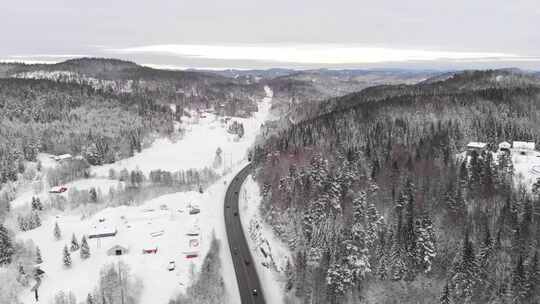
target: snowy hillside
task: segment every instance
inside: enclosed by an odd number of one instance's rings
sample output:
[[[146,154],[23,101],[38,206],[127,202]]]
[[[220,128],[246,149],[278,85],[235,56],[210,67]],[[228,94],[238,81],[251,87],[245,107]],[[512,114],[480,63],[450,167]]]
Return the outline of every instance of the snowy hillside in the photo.
[[[179,192],[160,196],[138,205],[108,207],[104,203],[98,212],[88,215],[77,209],[62,212],[53,210],[42,213],[41,226],[29,231],[17,233],[17,240],[31,240],[40,248],[43,261],[40,268],[46,273],[39,288],[40,303],[50,303],[58,291],[72,291],[79,301],[85,299],[87,294],[93,291],[98,282],[102,266],[111,262],[122,261],[129,265],[132,274],[141,281],[143,285],[140,303],[166,303],[187,287],[208,251],[212,234],[221,241],[223,248],[228,248],[223,217],[223,200],[229,181],[239,169],[246,164],[247,151],[253,143],[261,125],[268,117],[272,99],[272,91],[267,87],[267,97],[258,103],[259,111],[251,118],[231,118],[244,124],[245,132],[242,139],[226,131],[228,126],[210,113],[196,122],[192,121],[184,137],[174,143],[166,139],[157,139],[153,145],[132,157],[117,163],[103,166],[91,167],[92,178],[78,180],[62,185],[69,189],[87,190],[93,187],[104,193],[111,187],[117,187],[120,182],[107,178],[110,169],[139,169],[146,175],[154,169],[172,170],[212,167],[218,146],[223,152],[224,168],[217,168],[218,174],[227,173],[202,193],[198,191]],[[115,232],[114,236],[89,238],[90,258],[82,259],[78,250],[71,252],[72,265],[68,268],[62,263],[62,252],[65,245],[69,247],[74,234],[80,245],[82,237],[104,232]],[[239,298],[230,251],[221,250],[223,276],[228,294],[224,296],[224,302],[237,303]],[[39,197],[45,204],[53,196],[65,196],[66,192],[59,194],[49,194],[49,186],[43,186],[40,192],[29,186],[18,192],[12,205],[17,208],[28,208],[33,195]],[[34,303],[34,294],[30,289],[33,283],[19,295],[23,303]],[[56,165],[47,155],[40,155],[43,167],[50,168]],[[60,241],[55,239],[53,232],[56,222],[62,234]],[[143,250],[154,250],[158,248],[156,253],[143,254]],[[173,261],[174,269],[170,270]]]
[[[262,123],[267,119],[271,104],[271,98],[264,98],[258,105],[259,110],[250,118],[231,117],[230,121],[236,121],[243,124],[245,132],[243,137],[239,138],[234,134],[227,133],[228,123],[221,121],[220,117],[210,113],[206,113],[200,116],[197,120],[184,117],[184,121],[188,124],[187,132],[182,139],[174,142],[166,138],[157,139],[150,147],[130,158],[108,165],[94,167],[92,172],[99,176],[108,176],[109,169],[113,168],[118,171],[124,169],[132,170],[138,168],[146,174],[155,169],[174,171],[182,169],[200,169],[212,166],[218,147],[222,149],[223,163],[227,168],[236,165],[246,157],[248,148],[252,145]],[[267,95],[271,97],[271,90],[267,90]]]

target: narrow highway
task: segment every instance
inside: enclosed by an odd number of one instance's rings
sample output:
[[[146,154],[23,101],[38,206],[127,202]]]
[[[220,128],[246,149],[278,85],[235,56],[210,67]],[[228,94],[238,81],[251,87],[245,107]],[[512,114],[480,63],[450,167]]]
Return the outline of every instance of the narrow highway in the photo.
[[[261,286],[246,238],[243,231],[239,213],[239,197],[240,189],[246,177],[250,174],[252,166],[249,164],[239,172],[231,181],[227,190],[225,198],[225,220],[227,236],[236,275],[241,300],[241,304],[250,304],[255,303],[260,304],[264,304],[265,302]]]

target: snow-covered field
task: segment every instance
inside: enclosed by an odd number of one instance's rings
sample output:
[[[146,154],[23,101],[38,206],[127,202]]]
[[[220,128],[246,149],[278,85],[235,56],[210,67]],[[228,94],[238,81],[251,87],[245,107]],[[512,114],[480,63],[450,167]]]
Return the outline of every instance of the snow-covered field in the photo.
[[[194,191],[177,193],[161,196],[140,206],[125,206],[104,209],[91,217],[82,220],[80,215],[67,215],[59,214],[44,221],[41,227],[18,235],[22,239],[32,239],[41,250],[44,261],[41,268],[47,273],[40,288],[40,296],[43,302],[48,303],[47,299],[52,299],[57,291],[73,291],[78,300],[83,299],[91,292],[98,282],[101,265],[121,260],[130,265],[132,273],[142,280],[144,288],[140,303],[165,303],[189,284],[191,262],[198,268],[209,247],[213,231],[218,239],[226,240],[223,220],[223,198],[227,185],[221,180],[202,194]],[[97,225],[117,228],[117,236],[89,240],[91,257],[85,260],[80,259],[78,251],[71,254],[73,263],[71,268],[66,269],[62,263],[62,250],[64,245],[70,245],[72,233],[80,240],[82,236],[90,234]],[[107,251],[116,244],[128,248],[128,253],[120,256],[107,256]],[[226,262],[232,259],[226,256],[229,250],[223,250],[224,269],[226,273],[233,274],[232,264]],[[64,237],[59,241],[54,240],[53,229],[57,221]],[[24,303],[32,303],[33,293],[27,289],[21,297]],[[230,285],[227,290],[236,291],[235,276],[224,281]],[[202,211],[197,214],[189,214],[189,204],[199,206]],[[158,248],[157,254],[142,254],[143,248]],[[176,266],[175,271],[168,271],[167,266],[170,261],[174,261]],[[187,258],[186,253],[199,253],[198,258]],[[200,231],[198,236],[185,234]],[[159,234],[163,235],[154,237],[150,234]],[[228,248],[225,242],[222,248]],[[100,219],[106,220],[100,223]]]
[[[160,169],[174,172],[181,169],[199,169],[212,166],[218,146],[223,151],[222,155],[225,167],[230,167],[236,165],[246,157],[247,150],[253,143],[262,123],[267,119],[270,110],[272,91],[267,92],[268,97],[258,104],[259,110],[251,118],[232,118],[231,121],[237,121],[244,125],[245,135],[237,140],[235,135],[227,133],[227,125],[221,122],[218,116],[207,112],[204,118],[199,118],[197,124],[190,124],[187,133],[182,139],[175,142],[165,138],[155,140],[151,146],[134,156],[109,165],[97,166],[92,169],[92,173],[98,176],[108,176],[109,169],[112,168],[118,171],[125,168],[129,170],[139,169],[147,175],[151,170]],[[185,123],[191,123],[188,119]]]
[[[59,196],[57,195],[68,196],[68,191],[61,194],[53,194],[49,193],[50,188],[45,183],[40,191],[36,191],[36,187],[32,186],[42,181],[37,181],[23,187],[19,190],[16,199],[11,202],[11,207],[16,208],[29,206],[32,199],[32,197],[38,197],[42,202],[46,202],[50,196]],[[64,186],[69,189],[84,190],[89,190],[90,188],[94,188],[106,194],[111,187],[117,188],[120,183],[118,180],[113,180],[106,178],[91,178],[87,179],[82,179],[67,183]]]
[[[253,259],[256,261],[256,265],[257,273],[261,281],[265,298],[268,303],[277,304],[284,303],[283,292],[286,283],[285,270],[288,260],[290,260],[290,253],[286,245],[275,236],[271,228],[261,217],[259,210],[262,200],[259,187],[250,174],[246,179],[240,191],[239,211],[245,235],[246,235]]]
[[[515,152],[512,153],[512,160],[514,167],[516,179],[517,183],[522,183],[529,189],[531,188],[532,184],[534,184],[539,177],[540,179],[540,152],[536,151],[530,151],[525,155]]]
[[[232,118],[244,124],[245,136],[238,140],[226,131],[226,127],[212,113],[191,125],[183,138],[175,142],[159,138],[148,148],[130,158],[114,164],[92,167],[93,178],[75,181],[64,186],[81,190],[96,187],[106,194],[110,187],[118,186],[118,181],[108,179],[109,169],[139,169],[146,173],[155,169],[172,170],[211,167],[218,147],[222,148],[224,161],[233,170],[201,193],[190,191],[163,195],[138,206],[124,206],[105,209],[85,218],[75,210],[42,218],[42,226],[30,231],[17,233],[17,239],[22,240],[31,239],[40,247],[43,259],[42,268],[46,273],[40,288],[40,302],[49,303],[57,291],[72,291],[80,302],[92,291],[98,282],[99,272],[103,265],[120,259],[130,266],[132,274],[143,280],[142,303],[166,303],[190,284],[190,264],[199,267],[208,250],[213,233],[221,242],[221,256],[227,293],[224,297],[224,303],[239,303],[239,297],[234,270],[227,242],[223,213],[223,201],[228,182],[246,162],[247,150],[253,143],[262,123],[268,118],[271,102],[272,92],[267,88],[267,97],[258,103],[259,111],[251,118]],[[70,244],[73,233],[80,242],[83,235],[88,235],[97,224],[117,228],[117,236],[89,240],[91,257],[85,260],[80,259],[78,250],[72,254],[73,265],[66,269],[62,262],[62,248]],[[30,202],[32,196],[38,194],[44,202],[48,197],[48,187],[44,186],[42,190],[36,192],[31,187],[20,192],[11,205],[21,207]],[[107,256],[107,250],[116,245],[125,246],[129,252],[120,256]],[[34,303],[33,294],[28,287],[20,296],[23,303]],[[52,235],[55,222],[60,226],[63,238],[57,242]],[[142,248],[157,246],[158,254],[142,254]],[[201,213],[189,215],[189,204],[198,206]],[[46,156],[42,156],[43,167],[55,166]],[[176,267],[175,271],[168,271],[167,267],[170,261],[175,261]],[[186,258],[186,252],[198,252],[198,258]],[[200,236],[185,235],[194,231],[200,228]]]

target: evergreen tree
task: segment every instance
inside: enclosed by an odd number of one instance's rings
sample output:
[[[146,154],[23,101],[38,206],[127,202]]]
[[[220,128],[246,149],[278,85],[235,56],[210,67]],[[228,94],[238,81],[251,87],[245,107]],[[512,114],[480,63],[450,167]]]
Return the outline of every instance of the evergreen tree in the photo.
[[[60,228],[57,222],[55,222],[54,230],[53,232],[55,240],[60,240],[61,238],[62,237]]]
[[[90,197],[90,201],[94,203],[97,203],[98,199],[97,191],[96,188],[92,187],[92,189],[91,187],[89,191]]]
[[[452,303],[451,300],[450,292],[449,283],[447,282],[444,287],[443,291],[439,300],[439,303],[442,304],[450,304]]]
[[[452,278],[453,288],[456,292],[457,299],[461,302],[469,302],[473,292],[473,287],[476,281],[477,271],[477,265],[475,259],[473,244],[470,240],[468,228],[465,235],[462,247],[461,259],[453,270],[454,274]]]
[[[90,249],[87,241],[86,236],[83,235],[82,242],[81,240],[80,255],[81,259],[87,259],[89,256],[90,258]]]
[[[416,229],[416,257],[418,265],[420,265],[422,270],[427,273],[431,271],[432,262],[436,255],[435,240],[435,235],[433,231],[432,221],[426,213],[421,219],[417,220]]]
[[[94,300],[91,294],[89,292],[86,299],[86,304],[95,304]]]
[[[39,198],[40,197],[34,197],[34,196],[32,197],[31,208],[33,210],[39,211],[43,210],[43,206]]]
[[[31,229],[34,229],[40,226],[41,226],[41,220],[38,212],[36,211],[34,211],[31,213],[32,225]]]
[[[41,254],[40,248],[36,246],[36,264],[41,264],[43,262]]]
[[[72,262],[71,257],[71,255],[68,249],[67,245],[65,245],[63,249],[63,263],[65,267],[71,267]]]
[[[9,231],[2,225],[4,224],[0,224],[0,265],[3,265],[11,263],[13,254],[15,252],[11,237],[10,238]]]
[[[528,268],[526,273],[526,277],[525,300],[534,301],[533,299],[540,300],[540,277],[539,258],[538,253],[536,250],[534,254],[528,265]]]
[[[527,283],[526,279],[526,275],[523,263],[523,258],[520,254],[516,263],[512,276],[512,292],[513,298],[518,300],[519,303],[525,298],[527,289],[526,285]]]
[[[76,237],[74,233],[73,233],[71,242],[70,251],[75,251],[79,249],[79,244]]]

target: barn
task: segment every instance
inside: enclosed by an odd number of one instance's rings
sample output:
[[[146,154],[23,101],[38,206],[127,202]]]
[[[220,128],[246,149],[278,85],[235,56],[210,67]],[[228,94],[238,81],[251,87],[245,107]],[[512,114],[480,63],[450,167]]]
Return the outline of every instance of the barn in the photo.
[[[116,244],[108,250],[107,251],[107,255],[112,256],[118,256],[126,254],[129,252],[128,247],[129,246]]]

